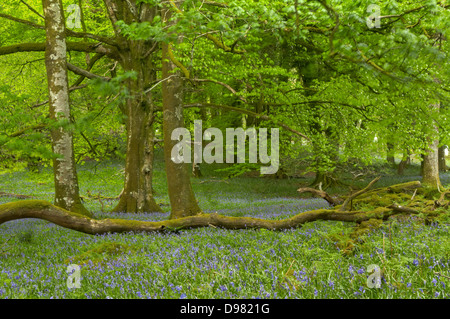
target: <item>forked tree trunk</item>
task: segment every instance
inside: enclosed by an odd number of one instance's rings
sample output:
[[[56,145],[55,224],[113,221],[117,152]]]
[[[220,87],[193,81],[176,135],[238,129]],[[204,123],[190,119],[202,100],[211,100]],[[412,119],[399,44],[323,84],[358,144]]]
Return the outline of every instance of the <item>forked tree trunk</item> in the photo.
[[[175,129],[184,127],[183,106],[184,80],[179,71],[176,71],[176,66],[171,58],[171,44],[162,43],[162,78],[166,80],[162,84],[163,117],[164,149],[164,155],[169,195],[171,207],[171,214],[170,219],[175,219],[183,217],[192,216],[201,213],[193,191],[190,179],[191,174],[190,165],[185,163],[175,163],[172,159],[172,150],[178,142],[171,139],[172,133]],[[170,9],[163,10],[162,16],[163,16],[167,24],[174,23],[169,21],[171,14]],[[183,154],[184,158],[191,154]]]
[[[138,73],[136,79],[131,79],[127,80],[127,87],[131,96],[127,101],[123,109],[126,119],[127,143],[124,189],[119,201],[113,211],[130,213],[149,212],[161,212],[161,208],[157,204],[153,196],[152,180],[153,166],[154,144],[154,130],[153,126],[154,106],[150,94],[151,92],[144,94],[146,84],[150,83],[155,80],[154,67],[151,63],[150,59],[145,61],[141,60],[142,50],[138,44],[130,44],[131,49],[128,53],[129,57],[124,58],[125,63],[123,65],[124,69],[128,71],[134,71]]]
[[[123,106],[122,111],[126,118],[127,145],[125,169],[124,188],[118,204],[112,211],[129,213],[152,212],[162,212],[161,208],[157,204],[153,195],[153,178],[154,132],[153,122],[154,118],[154,105],[152,99],[152,92],[147,90],[156,79],[156,67],[153,63],[152,50],[157,47],[153,41],[126,39],[119,32],[115,35],[121,40],[121,44],[125,48],[120,51],[120,63],[125,72],[136,72],[135,78],[128,78],[125,83],[129,93],[129,97]],[[126,2],[106,1],[110,17],[113,23],[121,19],[128,23],[135,21],[135,16],[130,12],[130,8]],[[140,22],[151,22],[158,12],[157,8],[141,2],[140,9]]]
[[[67,69],[65,29],[63,8],[60,0],[42,0],[45,18],[46,40],[45,62],[47,74],[49,97],[49,108],[50,118],[56,121],[65,121],[70,124],[70,113],[68,83]],[[55,187],[55,205],[70,211],[80,213],[84,215],[91,216],[90,214],[80,201],[78,181],[75,164],[73,142],[73,135],[69,128],[60,125],[60,126],[51,130],[52,150],[58,157],[53,160],[54,179]]]

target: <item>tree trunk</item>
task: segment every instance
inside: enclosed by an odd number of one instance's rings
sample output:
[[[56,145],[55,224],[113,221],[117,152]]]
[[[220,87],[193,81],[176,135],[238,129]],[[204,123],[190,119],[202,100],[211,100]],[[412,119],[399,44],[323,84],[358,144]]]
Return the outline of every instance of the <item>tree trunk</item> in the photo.
[[[401,161],[398,166],[397,174],[399,175],[403,175],[404,174],[404,170],[406,167],[410,162],[410,156],[409,151],[406,151],[403,155],[403,157]]]
[[[152,92],[147,90],[156,80],[156,67],[153,62],[152,53],[159,47],[152,41],[136,40],[124,38],[120,31],[116,29],[116,36],[121,46],[119,61],[125,72],[135,72],[136,76],[125,81],[129,96],[121,109],[126,118],[127,144],[125,171],[124,188],[118,204],[112,211],[119,212],[135,213],[146,212],[162,212],[161,208],[157,204],[153,196],[152,178],[153,170],[154,140],[154,129],[153,125],[154,115],[154,105],[152,99]],[[122,20],[129,24],[134,23],[137,16],[130,11],[135,6],[129,2],[105,0],[110,18],[113,25],[118,20]],[[156,7],[141,3],[139,7],[139,22],[151,22],[158,12]]]
[[[438,140],[434,140],[430,145],[428,153],[424,155],[423,160],[423,169],[422,184],[430,186],[434,188],[441,187],[439,175],[438,152]]]
[[[438,151],[439,171],[444,172],[448,171],[447,170],[446,160],[445,155],[445,150],[448,148],[444,145],[440,147],[439,147]]]
[[[191,174],[190,169],[190,165],[185,163],[175,163],[172,158],[172,149],[179,142],[172,140],[172,132],[178,128],[184,128],[183,105],[184,81],[179,71],[176,71],[176,66],[172,60],[171,44],[162,43],[162,78],[166,80],[162,84],[163,118],[164,150],[164,154],[169,196],[171,205],[171,214],[170,219],[174,219],[199,214],[201,211],[196,200],[192,187],[190,179]],[[170,9],[165,9],[162,14],[165,21],[169,24],[171,13]],[[185,157],[191,153],[182,155]]]
[[[386,158],[387,162],[393,166],[395,165],[394,149],[394,145],[391,143],[387,143],[387,156]]]
[[[146,59],[140,59],[147,48],[141,43],[130,41],[129,50],[122,59],[125,71],[133,71],[137,72],[136,79],[128,79],[126,83],[130,96],[122,110],[126,116],[127,144],[125,171],[124,191],[114,211],[119,212],[135,213],[144,212],[161,212],[162,210],[157,204],[153,196],[152,182],[154,146],[154,130],[153,126],[154,112],[154,107],[150,92],[143,94],[147,85],[156,79],[155,69],[150,58]]]
[[[63,121],[70,123],[70,113],[68,83],[64,16],[62,4],[60,0],[42,0],[45,18],[46,40],[45,62],[47,74],[49,97],[49,108],[50,118],[56,121]],[[83,214],[83,215],[92,216],[82,204],[80,198],[78,181],[75,164],[73,142],[73,134],[68,127],[60,126],[51,130],[52,150],[58,157],[53,160],[54,179],[55,187],[55,205],[67,210]]]
[[[437,134],[429,139],[432,140],[426,153],[423,157],[423,169],[422,182],[423,184],[433,188],[442,188],[439,175],[438,147],[439,143],[438,134],[438,127],[434,124],[434,129]],[[439,103],[433,106],[438,112],[439,108]]]

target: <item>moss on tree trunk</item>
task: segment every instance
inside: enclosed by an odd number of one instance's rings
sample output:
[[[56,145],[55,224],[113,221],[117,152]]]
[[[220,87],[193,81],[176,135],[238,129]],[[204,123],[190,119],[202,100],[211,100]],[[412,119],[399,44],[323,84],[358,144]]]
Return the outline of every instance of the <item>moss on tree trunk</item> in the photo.
[[[43,0],[43,5],[45,17],[46,41],[45,62],[47,73],[49,100],[49,108],[50,118],[55,121],[64,121],[71,122],[71,114],[69,100],[66,49],[66,42],[63,7],[60,0]],[[80,199],[77,174],[76,170],[73,143],[73,134],[70,129],[62,125],[51,129],[52,149],[56,156],[53,161],[55,189],[55,204],[62,208],[89,216],[92,214],[83,206]]]

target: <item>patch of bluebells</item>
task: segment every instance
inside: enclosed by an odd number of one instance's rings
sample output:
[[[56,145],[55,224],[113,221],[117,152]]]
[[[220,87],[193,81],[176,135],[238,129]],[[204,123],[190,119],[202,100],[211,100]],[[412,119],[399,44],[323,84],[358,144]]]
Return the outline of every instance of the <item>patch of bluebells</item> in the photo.
[[[384,254],[379,247],[372,255],[359,253],[353,257],[344,259],[323,236],[337,224],[333,222],[316,222],[305,225],[301,228],[276,232],[266,232],[247,230],[232,230],[205,228],[181,231],[177,234],[166,233],[158,234],[108,234],[92,236],[70,231],[41,220],[30,219],[14,221],[0,226],[0,239],[4,240],[10,236],[14,237],[23,232],[31,231],[33,235],[30,244],[13,239],[14,251],[0,259],[0,298],[342,298],[383,297],[388,298],[394,294],[405,297],[419,285],[410,278],[404,278],[407,292],[398,291],[384,283],[381,290],[370,289],[365,285],[367,277],[366,268],[370,263],[379,263],[378,254]],[[136,248],[136,251],[106,258],[99,263],[90,262],[81,268],[81,289],[70,289],[66,287],[66,258],[78,255],[103,242],[119,242]],[[262,199],[251,209],[244,209],[246,216],[262,218],[286,218],[305,210],[324,208],[324,203],[319,200],[309,200],[277,199],[277,205],[272,198],[265,207]],[[448,260],[433,256],[413,255],[409,254],[409,258],[414,258],[405,266],[424,267],[431,273],[437,271],[447,275],[449,267]],[[426,287],[435,289],[423,297],[442,298],[447,296],[444,280],[433,273],[433,277],[426,282]],[[156,221],[166,219],[168,214],[119,214],[104,214],[109,218],[118,218]],[[230,216],[240,213],[243,208],[220,211]],[[422,294],[428,290],[415,289]],[[279,204],[284,201],[282,209]]]

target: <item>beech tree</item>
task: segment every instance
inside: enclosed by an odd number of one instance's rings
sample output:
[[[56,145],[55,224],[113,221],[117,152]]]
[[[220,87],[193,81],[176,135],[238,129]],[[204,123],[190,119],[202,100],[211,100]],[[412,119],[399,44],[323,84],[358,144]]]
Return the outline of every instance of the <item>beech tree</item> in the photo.
[[[174,63],[175,58],[172,50],[173,44],[165,42],[162,45],[162,76],[165,80],[162,84],[163,124],[164,132],[164,152],[165,164],[171,208],[171,214],[170,218],[173,219],[199,214],[201,210],[197,203],[190,181],[191,174],[188,164],[184,163],[175,163],[172,150],[178,141],[172,140],[172,132],[177,129],[185,127],[183,114],[184,92],[185,87],[184,83],[185,79]],[[171,9],[168,5],[161,13],[165,23],[169,27],[177,22],[172,19]],[[180,39],[182,35],[178,33],[176,40]]]
[[[46,44],[45,56],[48,84],[50,117],[56,121],[64,121],[71,123],[69,100],[67,69],[66,47],[64,15],[61,0],[43,0],[42,2],[45,16]],[[73,135],[69,128],[60,126],[51,130],[52,145],[53,151],[57,157],[53,161],[55,188],[55,205],[63,208],[67,210],[80,213],[84,215],[93,216],[81,203],[79,193],[79,189],[74,157],[73,139]]]
[[[67,42],[67,50],[97,54],[92,59],[92,64],[96,63],[100,58],[105,56],[118,62],[122,67],[127,76],[125,82],[128,91],[129,97],[121,108],[123,113],[126,117],[127,141],[124,188],[122,195],[119,202],[114,210],[128,212],[153,212],[161,210],[153,198],[152,186],[153,144],[154,146],[152,122],[154,118],[154,106],[149,88],[156,81],[156,72],[152,55],[158,47],[158,43],[154,41],[144,41],[131,39],[122,34],[118,22],[131,23],[135,21],[151,21],[157,14],[157,7],[142,2],[138,5],[135,1],[104,0],[104,4],[114,32],[112,36],[98,35],[85,32],[78,32],[66,29],[67,37],[82,39],[85,41]],[[0,55],[12,54],[18,52],[45,51],[45,43],[23,43],[0,48]],[[44,29],[42,25],[1,13],[1,17],[39,29]],[[71,67],[71,71],[84,77],[95,78],[101,77],[79,67]]]
[[[434,123],[433,127],[435,131],[435,134],[431,136],[429,145],[423,157],[423,173],[422,180],[423,184],[427,185],[434,188],[440,189],[442,186],[440,181],[439,170],[439,161],[438,152],[439,147],[438,128]],[[438,112],[439,110],[439,104],[431,105],[431,108]]]

